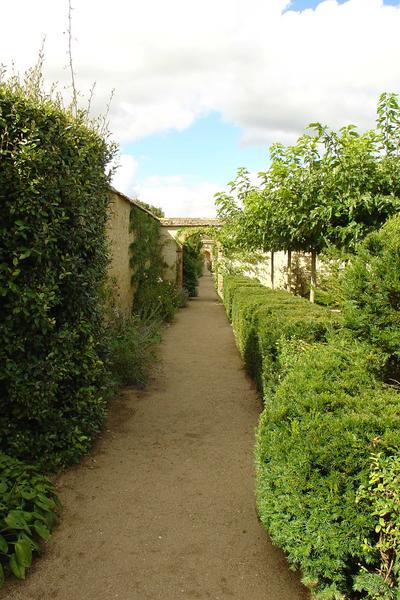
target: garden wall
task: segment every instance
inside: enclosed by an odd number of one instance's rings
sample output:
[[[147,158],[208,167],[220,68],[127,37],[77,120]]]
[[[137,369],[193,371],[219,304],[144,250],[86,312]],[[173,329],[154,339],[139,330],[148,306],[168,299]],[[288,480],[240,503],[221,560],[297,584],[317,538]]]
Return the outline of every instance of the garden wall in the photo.
[[[131,212],[132,206],[147,213],[151,217],[158,221],[158,218],[127,196],[113,188],[110,188],[109,218],[107,226],[107,235],[109,244],[110,260],[108,271],[109,279],[112,285],[116,305],[125,315],[131,311],[136,286],[132,283],[132,269],[130,265],[130,256],[129,248],[134,239],[134,233],[131,229]],[[162,254],[165,264],[164,280],[180,284],[179,274],[181,269],[180,247],[166,227],[161,226],[161,234]]]

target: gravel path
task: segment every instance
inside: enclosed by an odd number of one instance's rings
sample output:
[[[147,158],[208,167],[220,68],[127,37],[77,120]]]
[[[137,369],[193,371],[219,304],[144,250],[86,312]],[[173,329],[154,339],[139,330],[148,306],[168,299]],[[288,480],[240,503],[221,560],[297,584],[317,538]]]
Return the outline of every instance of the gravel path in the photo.
[[[245,376],[223,308],[217,300],[210,276],[204,276],[201,282],[200,297],[179,313],[174,324],[166,330],[161,350],[162,363],[146,393],[128,389],[113,403],[106,429],[90,456],[59,478],[58,485],[64,509],[62,522],[47,547],[45,556],[37,561],[25,584],[8,584],[0,593],[0,598],[10,600],[207,600],[305,600],[308,596],[297,576],[290,571],[282,554],[272,546],[258,522],[255,511],[253,461],[254,432],[260,407],[253,385]]]

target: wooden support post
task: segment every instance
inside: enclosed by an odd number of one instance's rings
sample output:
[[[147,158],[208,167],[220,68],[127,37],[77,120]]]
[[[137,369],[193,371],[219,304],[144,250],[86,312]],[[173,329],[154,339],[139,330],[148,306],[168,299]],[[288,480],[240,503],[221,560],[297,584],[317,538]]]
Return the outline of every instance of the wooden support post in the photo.
[[[315,303],[315,294],[317,282],[316,266],[317,258],[317,254],[315,250],[311,250],[311,272],[310,293],[310,301],[311,303]]]

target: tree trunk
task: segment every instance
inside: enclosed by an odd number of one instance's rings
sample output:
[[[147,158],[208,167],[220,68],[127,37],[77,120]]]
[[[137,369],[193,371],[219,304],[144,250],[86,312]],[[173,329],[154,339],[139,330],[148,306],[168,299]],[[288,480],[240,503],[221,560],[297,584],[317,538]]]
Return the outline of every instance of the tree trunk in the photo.
[[[275,252],[271,251],[270,271],[271,284],[271,288],[274,289],[274,253]]]
[[[291,293],[292,279],[292,254],[291,250],[288,250],[287,255],[287,290],[290,294]]]
[[[311,303],[315,303],[315,294],[317,281],[316,266],[317,258],[317,254],[315,250],[311,250],[311,275],[310,296],[310,301]]]

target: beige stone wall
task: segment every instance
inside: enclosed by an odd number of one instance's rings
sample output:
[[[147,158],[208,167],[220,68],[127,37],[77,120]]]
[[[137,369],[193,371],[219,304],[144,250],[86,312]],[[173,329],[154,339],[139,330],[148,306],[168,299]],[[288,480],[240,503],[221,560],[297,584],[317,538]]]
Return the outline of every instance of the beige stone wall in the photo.
[[[179,274],[177,268],[177,253],[180,249],[179,244],[175,241],[176,232],[171,230],[165,226],[161,226],[160,236],[162,245],[162,252],[166,267],[164,273],[165,280],[179,285]]]
[[[109,219],[107,226],[107,232],[109,243],[109,249],[111,261],[108,269],[109,278],[113,288],[115,305],[125,314],[129,314],[131,310],[134,291],[134,287],[131,282],[132,273],[129,264],[129,247],[133,240],[133,234],[130,230],[129,224],[131,204],[127,198],[113,191],[110,191]]]
[[[107,226],[107,235],[109,244],[110,262],[108,270],[109,279],[113,289],[114,299],[117,308],[126,315],[131,312],[135,288],[131,281],[132,273],[130,266],[130,258],[129,247],[134,239],[134,234],[130,230],[130,212],[135,203],[126,196],[113,189],[110,189],[109,219]],[[163,257],[166,265],[164,276],[165,280],[170,281],[181,287],[182,283],[180,246],[175,239],[178,228],[174,228],[170,231],[168,227],[161,225],[160,234]]]

